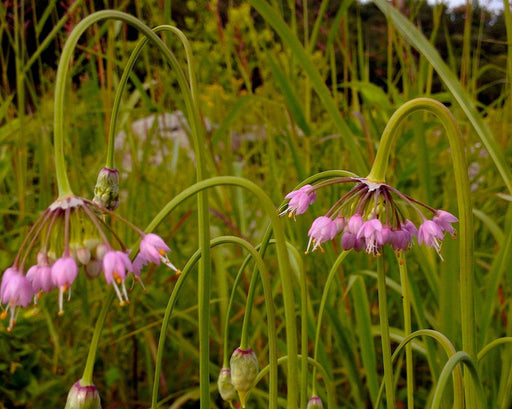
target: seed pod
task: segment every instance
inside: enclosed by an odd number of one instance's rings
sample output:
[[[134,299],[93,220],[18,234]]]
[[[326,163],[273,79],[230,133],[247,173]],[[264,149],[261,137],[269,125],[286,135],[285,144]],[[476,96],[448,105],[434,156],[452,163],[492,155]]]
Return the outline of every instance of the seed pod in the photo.
[[[247,395],[250,390],[259,370],[258,363],[256,356],[252,349],[244,350],[237,348],[233,353],[230,360],[231,377],[232,383],[238,393],[241,405],[244,409]]]

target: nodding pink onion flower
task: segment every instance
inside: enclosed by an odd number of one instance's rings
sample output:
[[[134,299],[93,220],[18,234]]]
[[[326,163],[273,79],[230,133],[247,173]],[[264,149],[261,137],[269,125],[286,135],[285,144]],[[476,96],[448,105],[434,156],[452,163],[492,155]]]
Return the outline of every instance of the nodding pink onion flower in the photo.
[[[133,271],[131,262],[127,254],[123,252],[110,250],[106,253],[103,259],[103,264],[104,276],[107,284],[112,284],[120,301],[121,306],[129,302],[125,284],[125,279],[128,273]],[[118,285],[122,287],[120,291]]]
[[[34,294],[31,283],[24,274],[12,268],[6,270],[2,278],[1,289],[1,300],[2,304],[6,304],[6,307],[0,315],[2,319],[6,318],[10,311],[10,317],[8,329],[10,331],[14,327],[16,320],[16,309],[18,306],[25,307],[29,304],[32,299]]]
[[[437,224],[442,231],[446,231],[454,237],[455,235],[455,230],[451,224],[456,222],[459,220],[455,216],[448,212],[442,210],[438,210],[433,218],[433,222]]]
[[[341,245],[344,250],[364,251],[375,256],[381,255],[383,245],[389,245],[397,252],[409,249],[413,243],[413,238],[417,237],[418,243],[433,247],[440,255],[440,247],[446,231],[455,237],[455,231],[452,224],[459,220],[451,213],[441,210],[437,210],[410,197],[400,192],[396,189],[384,183],[370,181],[364,178],[350,177],[337,177],[327,181],[323,180],[317,186],[311,185],[306,185],[299,189],[289,193],[285,198],[290,200],[287,207],[281,214],[298,215],[304,213],[309,205],[316,199],[316,190],[321,186],[349,183],[355,183],[355,186],[346,193],[329,209],[325,215],[315,219],[308,233],[309,239],[306,252],[320,248],[322,243],[332,239],[337,235],[341,234]],[[413,222],[405,217],[404,206],[398,205],[398,201],[403,202],[417,214],[421,224],[419,230]],[[425,212],[432,214],[432,221],[425,216]]]
[[[366,246],[366,252],[369,254],[376,255],[380,254],[380,249],[384,243],[383,234],[382,232],[383,228],[382,224],[380,220],[376,218],[365,221],[361,226],[356,236],[357,239],[364,239]]]
[[[4,306],[0,317],[7,317],[9,310],[11,314],[10,329],[15,323],[15,309],[19,306],[26,307],[32,298],[35,304],[41,295],[58,288],[59,315],[63,314],[63,300],[66,291],[70,300],[71,288],[82,269],[87,279],[94,279],[103,274],[107,282],[114,287],[122,305],[128,301],[125,281],[130,276],[140,282],[141,270],[145,264],[163,262],[171,268],[178,271],[166,256],[170,249],[160,237],[153,233],[147,234],[105,207],[102,203],[71,195],[65,198],[60,198],[51,204],[36,221],[23,242],[12,266],[3,273],[0,289],[0,300]],[[133,266],[128,256],[129,252],[118,234],[105,224],[104,219],[106,215],[122,222],[137,232],[141,237],[140,253],[136,258]],[[25,262],[30,268],[25,271]],[[109,207],[114,207],[112,202]]]
[[[344,250],[350,250],[352,249],[358,252],[364,247],[364,241],[360,238],[356,237],[363,224],[362,216],[358,212],[350,217],[349,221],[346,226],[341,239],[341,245]]]
[[[311,244],[313,244],[312,251],[314,251],[319,248],[322,249],[321,245],[325,242],[333,239],[336,235],[338,230],[338,226],[336,222],[325,216],[322,216],[316,219],[315,219],[308,233],[308,235],[310,238],[306,252],[308,254]]]
[[[307,209],[316,199],[316,192],[310,184],[302,186],[300,189],[291,192],[286,195],[284,199],[289,199],[288,205],[284,211],[279,214],[281,215],[288,214],[289,217],[296,215],[304,214]]]
[[[72,257],[68,256],[64,256],[64,257],[57,259],[51,268],[51,275],[55,286],[59,288],[59,315],[63,315],[63,294],[68,290],[68,300],[70,299],[71,293],[71,286],[76,278],[78,274],[78,267],[76,261]]]
[[[440,228],[438,224],[431,220],[425,220],[420,226],[418,230],[418,235],[417,237],[419,246],[424,243],[426,246],[433,247],[440,256],[440,243],[444,236],[442,229]]]
[[[170,268],[180,274],[180,272],[169,260],[166,254],[171,251],[170,249],[160,237],[153,233],[149,233],[144,235],[141,241],[140,246],[140,255],[144,262],[150,262],[159,265],[161,261]]]

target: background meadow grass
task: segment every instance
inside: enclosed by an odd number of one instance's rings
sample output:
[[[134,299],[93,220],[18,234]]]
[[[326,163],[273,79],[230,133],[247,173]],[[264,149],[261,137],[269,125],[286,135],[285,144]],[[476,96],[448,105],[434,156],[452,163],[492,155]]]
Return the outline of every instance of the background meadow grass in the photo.
[[[372,164],[381,133],[392,114],[402,103],[419,96],[431,96],[449,106],[463,133],[470,173],[475,229],[476,333],[478,350],[497,337],[510,336],[511,293],[510,130],[512,108],[509,77],[512,62],[510,21],[479,8],[449,12],[442,6],[429,7],[423,2],[404,3],[398,11],[419,30],[414,33],[397,15],[381,13],[389,5],[326,1],[271,1],[272,12],[284,20],[290,37],[284,36],[282,26],[257,12],[247,1],[229,1],[148,2],[6,1],[0,8],[1,69],[0,134],[0,268],[9,267],[29,227],[56,197],[52,142],[54,81],[57,60],[67,35],[80,19],[99,9],[114,8],[135,15],[151,27],[172,22],[185,32],[193,47],[202,118],[207,126],[207,176],[235,175],[259,184],[278,208],[285,194],[308,176],[329,169],[346,169],[364,176]],[[68,389],[81,376],[94,324],[108,289],[102,280],[87,281],[81,274],[64,316],[57,317],[57,294],[43,296],[37,313],[23,310],[13,333],[0,328],[0,408],[63,407]],[[187,125],[181,122],[172,136],[147,123],[143,141],[134,133],[131,124],[144,118],[184,109],[175,76],[152,46],[143,49],[122,101],[116,129],[126,134],[115,155],[122,178],[119,214],[144,228],[168,201],[195,182],[195,165],[190,148],[175,143],[178,131],[187,136]],[[318,357],[336,390],[336,408],[372,408],[382,376],[375,263],[368,255],[352,253],[338,269],[335,285],[329,290]],[[70,181],[76,194],[91,198],[98,170],[103,167],[113,98],[124,65],[138,38],[136,33],[119,22],[95,26],[81,40],[72,65],[65,110],[66,150]],[[176,279],[163,266],[151,268],[143,274],[147,295],[137,286],[130,295],[132,303],[124,308],[111,307],[100,343],[94,377],[105,408],[137,408],[150,406],[158,338],[164,310]],[[406,122],[392,156],[388,180],[391,185],[434,207],[456,212],[450,148],[439,123],[434,117],[416,114]],[[413,329],[432,328],[444,333],[459,350],[461,343],[458,290],[458,241],[446,240],[443,245],[444,264],[431,249],[416,246],[407,254],[413,304]],[[180,296],[169,330],[160,383],[162,406],[198,408],[197,280],[189,280]],[[234,278],[246,254],[230,246],[212,249],[213,277],[210,347],[212,406],[225,407],[216,390],[216,380],[223,358],[224,320],[231,322],[230,351],[239,345],[250,271],[236,293],[233,315],[225,316]],[[306,273],[308,285],[308,337],[312,342],[327,274],[341,249],[338,241],[325,244],[325,252],[304,256],[310,223],[340,197],[340,189],[323,189],[308,214],[284,222],[288,242],[299,251],[290,255],[295,274]],[[235,234],[258,246],[269,222],[255,198],[239,188],[217,187],[208,195],[212,237]],[[172,263],[182,267],[198,247],[196,202],[191,199],[174,210],[156,230],[170,244]],[[488,353],[479,365],[489,408],[509,408],[512,401],[512,348],[506,344]],[[427,407],[446,357],[439,346],[423,340],[415,344],[415,406]],[[393,252],[384,252],[389,280],[388,305],[394,347],[403,335],[403,315],[399,273]],[[260,289],[253,310],[249,342],[264,365],[268,355],[266,320],[263,295]],[[405,358],[395,365],[398,407],[405,407]],[[272,289],[277,303],[278,334],[282,342],[285,326],[279,279],[275,278]],[[262,380],[248,402],[249,407],[266,407],[267,379]],[[163,35],[185,67],[185,57],[180,43]],[[265,260],[272,275],[278,270],[272,246]],[[285,398],[286,375],[280,371],[280,397]],[[357,159],[347,142],[351,140],[362,160]],[[137,240],[126,228],[126,243]],[[280,355],[287,353],[285,344],[278,344]],[[316,392],[325,397],[322,380]]]

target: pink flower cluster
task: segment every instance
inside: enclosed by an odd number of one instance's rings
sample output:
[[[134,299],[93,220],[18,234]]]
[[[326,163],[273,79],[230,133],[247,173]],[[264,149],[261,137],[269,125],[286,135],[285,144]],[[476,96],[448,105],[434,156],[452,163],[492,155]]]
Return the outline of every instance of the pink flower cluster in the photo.
[[[78,275],[81,266],[87,278],[96,278],[103,272],[105,281],[115,289],[121,305],[129,302],[125,282],[126,278],[132,273],[135,280],[140,281],[141,268],[148,263],[159,264],[163,262],[175,271],[179,272],[166,255],[171,250],[160,237],[152,233],[147,234],[106,209],[86,199],[72,196],[65,199],[58,200],[49,207],[36,222],[27,236],[12,266],[6,269],[3,274],[0,286],[0,301],[4,306],[0,317],[5,318],[10,312],[9,330],[13,328],[16,320],[16,307],[26,307],[33,299],[35,305],[42,293],[47,293],[55,289],[59,290],[59,314],[63,314],[63,301],[65,292],[71,297],[71,287]],[[136,230],[141,237],[139,252],[132,264],[129,256],[129,252],[120,239],[103,220],[105,213],[114,216]],[[39,243],[39,248],[35,262],[25,273],[25,263],[31,258],[32,250]]]
[[[397,252],[409,249],[415,237],[418,243],[434,248],[441,257],[440,248],[446,231],[455,238],[455,231],[452,224],[459,220],[451,213],[441,210],[436,210],[414,199],[383,183],[374,183],[362,178],[349,178],[343,177],[316,186],[306,185],[297,190],[293,191],[286,196],[290,201],[287,207],[281,214],[303,214],[316,198],[316,189],[329,184],[355,182],[356,186],[338,200],[334,206],[324,215],[314,220],[308,233],[309,240],[306,252],[322,249],[322,244],[333,239],[341,234],[341,247],[345,250],[365,251],[369,254],[380,255],[382,246],[389,245]],[[400,199],[414,209],[421,221],[418,227],[410,220],[403,215],[403,208],[397,205],[396,198]],[[432,220],[427,219],[420,207],[434,214]]]

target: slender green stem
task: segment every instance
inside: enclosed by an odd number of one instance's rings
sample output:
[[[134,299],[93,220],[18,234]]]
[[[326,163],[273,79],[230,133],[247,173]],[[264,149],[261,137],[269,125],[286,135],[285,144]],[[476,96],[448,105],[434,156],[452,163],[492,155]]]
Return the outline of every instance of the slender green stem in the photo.
[[[337,258],[332,266],[330,270],[324,286],[321,299],[317,316],[317,323],[315,335],[313,354],[313,359],[316,360],[318,359],[318,353],[321,336],[322,321],[328,294],[332,283],[334,282],[338,268],[341,264],[350,251],[343,251]],[[316,389],[316,369],[314,366],[312,377],[312,390],[315,391]]]
[[[226,314],[226,318],[224,328],[223,356],[223,367],[225,368],[229,367],[229,360],[230,356],[229,351],[230,346],[229,341],[229,330],[230,326],[229,319],[234,302],[236,293],[235,291],[238,287],[244,274],[244,271],[248,263],[252,260],[252,256],[248,255],[242,263],[236,276],[233,283],[233,287],[227,307]],[[243,344],[242,346],[243,341],[240,342],[241,349],[244,349]],[[253,280],[251,279],[250,287],[253,285]],[[257,275],[254,273],[253,277]],[[261,252],[260,255],[262,257]]]
[[[411,325],[411,307],[409,295],[409,286],[405,252],[401,251],[397,256],[400,274],[402,293],[402,299],[404,318],[404,330],[405,336],[409,336],[412,330]],[[412,352],[412,346],[409,342],[406,347],[406,363],[407,397],[407,405],[408,409],[414,409],[414,372]]]
[[[391,347],[389,329],[386,289],[386,281],[384,263],[383,257],[377,257],[377,264],[378,286],[379,311],[381,334],[382,354],[383,358],[384,376],[384,380],[386,391],[386,401],[388,409],[395,409],[395,399],[393,373],[391,358]]]
[[[186,189],[172,199],[159,213],[153,220],[148,227],[150,231],[157,225],[176,207],[188,198],[206,189],[216,186],[225,185],[242,187],[248,190],[255,195],[270,220],[276,242],[276,249],[283,294],[286,328],[286,344],[289,357],[287,368],[289,381],[288,386],[287,406],[294,409],[297,405],[298,394],[297,387],[298,372],[297,349],[297,330],[294,295],[292,286],[293,280],[290,269],[285,237],[284,230],[276,210],[271,200],[261,188],[249,180],[230,176],[220,176],[200,181]]]
[[[243,322],[241,336],[240,345],[240,349],[245,350],[249,350],[249,344],[248,340],[251,318],[254,300],[257,279],[257,275],[253,274],[251,278],[249,289],[247,296],[245,313],[243,318]]]
[[[162,53],[167,61],[175,68],[179,67],[177,60],[162,40],[147,26],[138,19],[126,13],[113,10],[104,10],[92,14],[83,19],[74,29],[68,38],[63,50],[57,73],[55,96],[54,130],[55,156],[59,197],[64,197],[72,194],[66,171],[63,144],[64,123],[63,114],[65,87],[65,81],[74,50],[79,38],[88,27],[103,20],[114,19],[122,21],[134,27],[147,37]],[[198,203],[198,227],[199,247],[203,256],[199,262],[198,295],[200,369],[200,407],[209,409],[210,405],[209,382],[209,332],[211,264],[209,253],[209,231],[208,200],[206,192],[200,192],[197,197]],[[204,133],[195,96],[190,90],[186,79],[181,70],[176,68],[175,72],[189,116],[190,125],[192,130],[197,167],[197,180],[201,181],[206,175],[204,155],[206,151],[204,141]]]
[[[268,341],[269,345],[270,387],[269,402],[269,408],[277,408],[277,378],[278,374],[277,341],[277,337],[275,325],[275,309],[273,301],[269,274],[266,266],[257,250],[248,242],[240,238],[232,236],[222,236],[211,240],[210,245],[213,247],[225,244],[236,244],[242,247],[250,253],[250,257],[255,260],[258,268],[263,285],[267,312]],[[171,294],[165,311],[161,329],[157,352],[152,400],[152,408],[157,409],[158,389],[163,355],[168,324],[181,289],[185,281],[190,274],[194,265],[200,260],[201,255],[201,251],[197,250],[184,267],[180,276]],[[255,273],[252,277],[259,276]]]
[[[497,346],[500,345],[507,343],[512,343],[512,337],[503,337],[494,340],[488,344],[478,353],[477,357],[478,361],[482,360],[488,352]]]
[[[405,347],[416,338],[422,336],[432,338],[437,341],[444,350],[446,354],[449,358],[456,354],[456,350],[450,340],[443,334],[438,331],[427,329],[421,329],[405,337],[396,348],[392,356],[392,362],[395,362],[403,349]],[[461,370],[458,366],[453,371],[454,397],[454,403],[453,407],[456,409],[464,409],[464,391]],[[373,407],[379,407],[384,386],[384,382],[382,382],[377,399]]]
[[[476,341],[474,291],[473,264],[473,252],[474,242],[472,210],[468,176],[463,143],[460,131],[454,117],[444,105],[434,100],[426,98],[418,98],[404,104],[395,112],[389,121],[383,133],[375,161],[368,177],[372,181],[384,181],[386,174],[390,152],[398,133],[399,126],[408,115],[418,111],[427,111],[437,116],[443,125],[450,144],[456,188],[458,207],[460,246],[459,244],[461,322],[463,350],[467,352],[471,358],[476,358]],[[474,401],[473,392],[475,388],[471,383],[471,377],[465,377],[465,387],[466,399],[469,403]]]
[[[64,133],[64,104],[67,76],[76,46],[80,37],[88,28],[94,24],[104,20],[115,19],[120,20],[135,27],[141,32],[160,49],[168,61],[172,61],[173,68],[180,67],[175,58],[158,36],[148,27],[135,17],[125,13],[113,10],[104,10],[92,14],[83,19],[73,30],[67,40],[63,48],[57,71],[55,88],[54,129],[55,162],[56,166],[57,180],[60,198],[72,195],[72,192],[66,172],[63,137]],[[191,100],[187,97],[189,93],[185,77],[178,72],[177,78],[184,95],[185,100],[189,109],[189,113],[195,111],[192,108]],[[198,121],[194,120],[193,128]]]
[[[478,372],[471,357],[465,351],[459,351],[449,358],[440,375],[439,381],[436,387],[433,398],[431,408],[436,409],[440,407],[443,395],[443,392],[450,376],[459,363],[464,363],[470,374],[475,388],[473,392],[478,396],[472,401],[467,401],[466,408],[478,408],[482,409],[486,407],[485,396],[483,388],[479,378]],[[468,377],[465,373],[465,378]]]
[[[108,311],[112,303],[116,296],[115,292],[112,289],[109,294],[103,305],[99,315],[96,322],[92,338],[89,347],[88,355],[82,377],[80,381],[82,386],[93,385],[93,378],[94,364],[99,341],[100,337],[105,321]]]
[[[150,40],[146,37],[142,37],[136,45],[124,67],[123,72],[117,87],[112,109],[108,138],[106,167],[110,169],[114,169],[114,140],[116,129],[118,113],[120,108],[121,98],[135,63],[143,48]],[[193,67],[193,58],[190,45],[185,35],[176,27],[168,25],[163,25],[151,29],[156,34],[166,31],[176,34],[181,41],[184,47],[187,59],[188,75],[190,86],[190,92],[193,100],[197,100],[197,89]],[[184,74],[180,65],[176,63],[176,58],[166,59],[173,69],[180,72],[179,77],[185,78]]]

